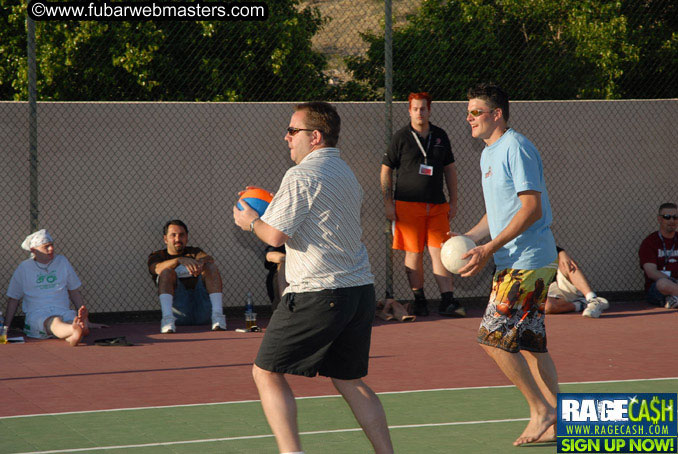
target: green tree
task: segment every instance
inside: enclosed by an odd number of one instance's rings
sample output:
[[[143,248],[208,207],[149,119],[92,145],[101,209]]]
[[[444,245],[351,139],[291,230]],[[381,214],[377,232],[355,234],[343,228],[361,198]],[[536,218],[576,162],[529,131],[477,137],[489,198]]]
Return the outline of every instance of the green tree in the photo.
[[[162,29],[164,37],[156,54],[161,71],[157,72],[159,98],[165,100],[263,101],[277,100],[296,100],[322,96],[326,87],[326,79],[322,72],[326,65],[326,57],[311,50],[311,39],[323,24],[323,20],[316,9],[296,10],[295,2],[284,0],[269,2],[269,20],[265,22],[209,22],[176,24],[170,23]]]
[[[269,16],[267,21],[154,22],[150,21],[118,22],[36,21],[36,44],[39,100],[155,100],[178,101],[245,101],[290,100],[322,96],[327,86],[324,75],[325,57],[311,50],[311,39],[322,25],[323,20],[315,8],[297,9],[297,0],[268,0]],[[0,62],[0,94],[3,99],[27,99],[25,62],[26,48],[25,28],[26,0],[17,6],[9,6],[13,0],[0,0],[2,11],[0,18],[0,40],[3,58]]]
[[[621,91],[625,98],[673,98],[678,97],[678,3],[674,1],[658,0],[622,2],[622,13],[628,18],[630,39],[639,50],[637,61],[626,62],[622,67],[624,75],[620,80]]]
[[[25,25],[25,5],[17,5],[15,0],[0,0],[0,99],[9,100],[14,98],[15,93],[27,90],[21,84],[25,85],[27,64],[26,51],[27,47]]]
[[[630,3],[648,5],[648,1],[584,0],[427,0],[403,28],[395,30],[393,39],[394,83],[393,91],[396,99],[405,99],[410,91],[428,90],[438,99],[464,99],[466,89],[481,80],[492,80],[502,84],[515,99],[552,99],[646,97],[653,95],[639,87],[626,87],[625,78],[632,67],[640,79],[656,75],[653,68],[642,68],[639,63],[648,50],[644,47],[661,41],[663,51],[650,51],[653,57],[673,55],[673,69],[665,72],[664,82],[675,90],[676,26],[667,17],[676,9],[666,6],[664,18],[656,18],[650,6],[642,17],[627,18]],[[367,84],[374,94],[383,90],[383,37],[367,33],[363,38],[370,46],[367,56],[350,58],[346,61],[357,80]],[[647,38],[633,27],[650,20],[664,38]]]

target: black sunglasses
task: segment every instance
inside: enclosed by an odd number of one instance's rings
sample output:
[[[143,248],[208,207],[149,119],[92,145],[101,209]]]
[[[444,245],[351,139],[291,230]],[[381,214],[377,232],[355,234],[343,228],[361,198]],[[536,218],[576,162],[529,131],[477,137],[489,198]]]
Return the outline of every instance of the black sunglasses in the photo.
[[[314,131],[314,129],[307,129],[301,128],[287,127],[286,131],[290,136],[294,136],[296,134],[300,131]]]
[[[678,220],[678,215],[661,214],[659,216],[666,220],[672,220],[670,219],[677,220]]]

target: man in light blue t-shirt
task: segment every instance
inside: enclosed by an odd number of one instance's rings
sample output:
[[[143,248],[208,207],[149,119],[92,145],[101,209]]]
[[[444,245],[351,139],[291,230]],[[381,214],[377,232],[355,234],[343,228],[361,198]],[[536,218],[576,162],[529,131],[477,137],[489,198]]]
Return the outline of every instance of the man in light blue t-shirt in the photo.
[[[557,255],[554,237],[550,229],[552,215],[544,178],[541,158],[535,146],[525,137],[507,126],[509,115],[509,103],[507,94],[497,85],[481,84],[469,90],[467,120],[470,124],[472,137],[482,139],[486,144],[480,160],[482,183],[486,213],[478,223],[465,234],[477,243],[489,235],[492,240],[473,249],[466,256],[471,260],[459,273],[464,277],[477,274],[493,256],[496,266],[489,302],[478,333],[478,341],[503,372],[522,392],[530,407],[531,418],[523,433],[514,441],[514,445],[555,440],[556,404],[558,385],[555,366],[546,348],[546,336],[544,322],[544,306],[549,285],[554,278],[557,268]]]

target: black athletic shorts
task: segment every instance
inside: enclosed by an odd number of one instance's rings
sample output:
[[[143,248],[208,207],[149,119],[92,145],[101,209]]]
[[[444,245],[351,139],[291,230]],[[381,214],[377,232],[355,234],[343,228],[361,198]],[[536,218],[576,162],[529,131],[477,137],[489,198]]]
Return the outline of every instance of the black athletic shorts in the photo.
[[[273,372],[313,377],[318,374],[329,377],[346,380],[361,378],[367,375],[372,324],[375,316],[375,294],[373,284],[363,286],[299,293],[289,293],[285,295],[274,313],[268,326],[256,359],[255,364],[262,369]]]

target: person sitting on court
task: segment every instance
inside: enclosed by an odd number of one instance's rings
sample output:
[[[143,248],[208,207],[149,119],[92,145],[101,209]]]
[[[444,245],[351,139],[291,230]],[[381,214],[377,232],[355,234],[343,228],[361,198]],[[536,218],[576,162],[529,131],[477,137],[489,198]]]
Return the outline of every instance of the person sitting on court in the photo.
[[[577,263],[569,255],[564,249],[557,247],[558,255],[558,267],[556,278],[549,287],[545,308],[545,314],[552,314],[582,311],[582,317],[598,318],[603,311],[609,308],[609,303],[605,298],[599,297],[592,289],[588,280]]]
[[[80,289],[82,284],[67,258],[62,255],[56,255],[52,237],[47,230],[43,229],[33,233],[26,238],[21,245],[22,249],[32,252],[30,258],[21,262],[14,272],[10,280],[7,292],[8,299],[6,324],[10,327],[20,301],[25,314],[24,333],[29,337],[43,339],[54,337],[66,340],[70,346],[75,346],[88,334],[91,328],[99,328],[105,326],[89,322],[88,315]],[[78,310],[77,312],[70,308],[71,301]]]
[[[188,246],[188,229],[185,223],[177,219],[167,221],[163,229],[163,239],[167,247],[149,254],[148,267],[153,280],[157,285],[162,314],[161,325],[161,333],[176,333],[176,325],[202,325],[211,322],[212,330],[226,330],[226,319],[223,313],[222,292],[222,280],[214,259],[198,247]]]
[[[286,260],[285,246],[276,247],[268,245],[265,249],[265,253],[264,266],[268,271],[266,282],[267,293],[274,312],[277,307],[283,293],[288,284],[285,277],[285,258]]]
[[[639,247],[639,262],[645,276],[645,290],[648,303],[671,309],[678,309],[678,237],[676,233],[678,226],[678,206],[674,203],[665,203],[660,206],[657,218],[659,225],[659,230],[652,233],[645,238]]]

